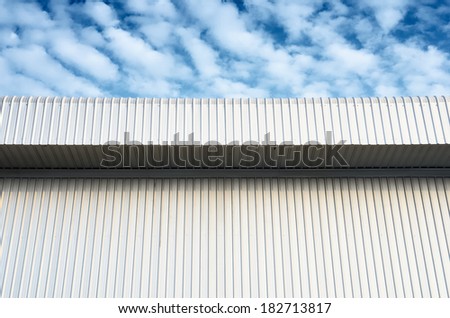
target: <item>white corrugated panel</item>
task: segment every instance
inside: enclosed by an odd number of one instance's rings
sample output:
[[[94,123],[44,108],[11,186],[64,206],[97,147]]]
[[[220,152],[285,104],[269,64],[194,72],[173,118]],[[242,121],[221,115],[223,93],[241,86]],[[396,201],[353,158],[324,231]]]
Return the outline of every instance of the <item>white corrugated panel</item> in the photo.
[[[356,98],[284,99],[193,99],[119,98],[13,97],[0,97],[0,102],[3,112],[3,121],[0,131],[0,144],[43,145],[53,144],[66,145],[100,145],[110,141],[125,142],[124,132],[129,133],[128,141],[159,144],[174,141],[174,137],[178,132],[181,141],[187,141],[190,133],[197,142],[217,141],[222,144],[250,142],[263,143],[265,134],[270,134],[271,140],[278,143],[289,142],[298,145],[313,141],[324,144],[336,143],[342,140],[351,145],[382,145],[401,144],[405,145],[446,144],[450,143],[449,97]],[[326,131],[332,132],[333,141],[326,141]]]
[[[222,179],[23,179],[3,179],[0,220],[0,294],[4,297],[322,297],[449,297],[450,271],[449,248],[450,218],[450,178],[290,178]]]

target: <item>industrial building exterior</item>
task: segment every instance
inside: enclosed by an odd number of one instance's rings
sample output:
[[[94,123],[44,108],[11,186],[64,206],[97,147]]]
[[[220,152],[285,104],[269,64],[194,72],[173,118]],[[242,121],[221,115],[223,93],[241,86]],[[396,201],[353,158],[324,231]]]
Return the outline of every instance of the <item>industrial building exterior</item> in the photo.
[[[5,297],[450,297],[450,97],[239,99],[82,98],[44,97],[2,97],[0,139],[0,296]]]

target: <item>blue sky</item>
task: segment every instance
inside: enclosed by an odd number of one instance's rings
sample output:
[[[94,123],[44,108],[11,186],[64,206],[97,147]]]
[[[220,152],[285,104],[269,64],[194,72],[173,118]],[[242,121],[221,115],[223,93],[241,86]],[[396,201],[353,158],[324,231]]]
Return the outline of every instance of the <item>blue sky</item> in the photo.
[[[243,0],[228,1],[212,0],[189,0],[67,1],[61,0],[43,1],[0,0],[0,95],[126,96],[169,97],[326,97],[424,95],[450,95],[450,1],[374,0],[299,1]]]

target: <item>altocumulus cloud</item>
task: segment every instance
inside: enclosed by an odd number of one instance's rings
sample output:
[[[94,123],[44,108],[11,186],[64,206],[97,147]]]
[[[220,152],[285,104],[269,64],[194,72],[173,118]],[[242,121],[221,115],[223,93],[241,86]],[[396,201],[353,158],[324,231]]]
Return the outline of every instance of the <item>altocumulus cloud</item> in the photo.
[[[172,0],[84,1],[52,0],[48,1],[0,0],[0,95],[147,96],[171,97],[182,96],[234,97],[335,96],[448,95],[450,91],[450,43],[447,38],[450,31],[450,1],[374,0],[293,1],[281,0],[237,0],[233,1],[207,0]]]

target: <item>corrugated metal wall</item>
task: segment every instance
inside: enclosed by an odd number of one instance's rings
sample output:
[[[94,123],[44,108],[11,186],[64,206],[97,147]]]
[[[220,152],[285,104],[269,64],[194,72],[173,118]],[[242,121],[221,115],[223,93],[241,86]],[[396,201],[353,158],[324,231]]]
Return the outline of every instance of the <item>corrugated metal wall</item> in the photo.
[[[352,178],[180,179],[25,179],[4,179],[0,222],[0,292],[2,296],[55,297],[251,297],[449,297],[450,272],[449,245],[450,221],[450,178]]]
[[[152,143],[152,147],[143,147],[138,150],[145,158],[139,158],[134,148],[129,160],[122,160],[118,167],[199,167],[195,163],[204,151],[183,148],[185,144],[208,145],[208,143],[226,145],[259,145],[259,149],[253,148],[252,154],[258,152],[261,156],[252,165],[256,167],[266,167],[271,164],[262,158],[271,157],[280,162],[277,166],[282,168],[287,158],[291,165],[300,168],[312,165],[301,162],[303,155],[298,158],[289,158],[294,153],[308,153],[306,144],[318,143],[330,145],[345,142],[340,152],[348,165],[337,161],[317,163],[314,168],[349,166],[353,168],[390,167],[450,167],[450,97],[353,98],[287,99],[176,99],[144,98],[100,98],[0,97],[3,120],[0,130],[0,168],[99,168],[103,159],[111,158],[103,152],[105,143],[112,142],[147,145]],[[226,161],[224,165],[238,168],[249,164],[248,157],[228,147],[223,150]],[[285,155],[270,154],[269,142],[279,145],[285,143],[290,145]],[[325,148],[312,152],[312,157],[326,158]]]
[[[289,141],[297,146],[312,141],[326,143],[326,131],[333,131],[333,139],[328,144],[345,140],[348,145],[390,145],[450,144],[450,97],[353,98],[281,99],[181,99],[139,98],[106,98],[0,97],[0,103],[3,109],[3,123],[0,129],[0,144],[35,145],[100,145],[110,141],[124,142],[124,133],[129,132],[129,141],[158,144],[174,140],[174,135],[179,132],[178,141],[188,141],[192,132],[194,140],[203,144],[212,140],[225,144],[254,141],[261,144],[267,134],[278,144]]]

